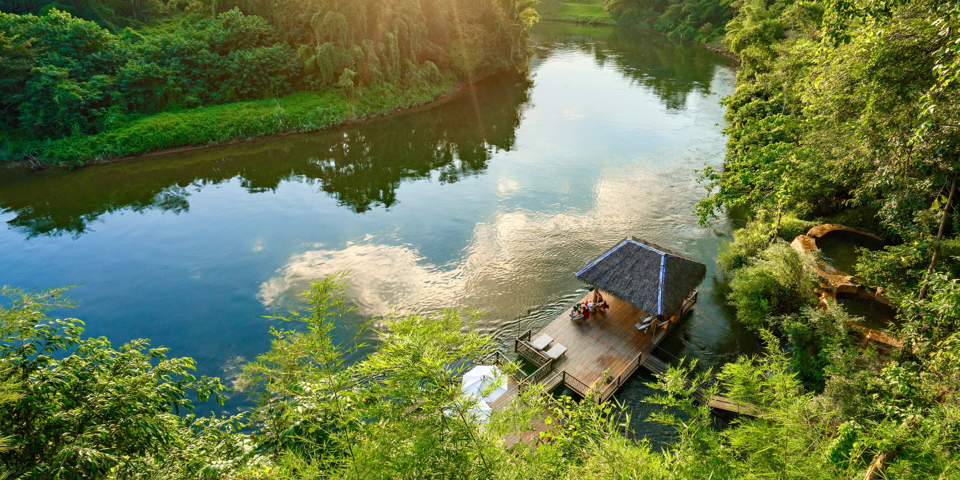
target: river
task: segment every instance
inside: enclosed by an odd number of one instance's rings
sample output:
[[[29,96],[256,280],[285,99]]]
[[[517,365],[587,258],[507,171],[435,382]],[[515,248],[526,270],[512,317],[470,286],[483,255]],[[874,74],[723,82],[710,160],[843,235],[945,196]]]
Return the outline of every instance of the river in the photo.
[[[702,366],[717,366],[758,349],[757,339],[737,323],[724,301],[724,279],[714,271],[718,247],[732,232],[728,218],[700,227],[692,209],[705,192],[694,171],[706,165],[722,167],[725,143],[721,97],[734,91],[735,68],[728,59],[698,46],[632,30],[543,23],[534,29],[535,54],[528,72],[499,74],[430,107],[343,129],[135,159],[69,171],[0,169],[0,283],[34,289],[73,284],[78,307],[64,314],[85,320],[88,336],[106,336],[116,345],[140,337],[170,348],[170,355],[194,357],[200,373],[232,381],[240,364],[268,349],[272,322],[263,316],[299,307],[297,296],[313,278],[341,270],[350,270],[350,302],[358,309],[339,323],[338,340],[349,341],[365,321],[391,312],[432,312],[447,307],[475,307],[488,312],[476,328],[495,336],[507,351],[518,331],[543,327],[586,292],[574,275],[585,263],[630,234],[695,258],[709,266],[696,309],[663,345],[671,355],[696,357]],[[643,403],[650,378],[639,375],[617,395],[633,409],[637,433],[657,440],[668,434],[641,419],[653,408]],[[245,396],[236,392],[227,400],[226,412],[244,408]],[[364,342],[376,342],[371,329],[359,337]]]

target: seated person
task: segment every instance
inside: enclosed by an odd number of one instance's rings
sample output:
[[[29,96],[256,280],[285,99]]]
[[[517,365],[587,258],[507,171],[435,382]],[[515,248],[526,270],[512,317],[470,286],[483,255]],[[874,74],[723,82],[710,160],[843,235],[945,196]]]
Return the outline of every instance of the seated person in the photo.
[[[595,311],[596,305],[594,302],[590,301],[588,301],[586,305],[588,310],[588,311],[592,312]]]

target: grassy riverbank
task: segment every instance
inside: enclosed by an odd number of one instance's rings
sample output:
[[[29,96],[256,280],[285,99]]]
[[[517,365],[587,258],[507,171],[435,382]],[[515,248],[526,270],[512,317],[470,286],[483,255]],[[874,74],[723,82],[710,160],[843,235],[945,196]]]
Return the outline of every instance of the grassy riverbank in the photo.
[[[602,0],[587,0],[575,1],[548,0],[543,2],[537,7],[542,20],[553,21],[574,22],[579,23],[605,25],[617,25],[616,21],[604,8]]]
[[[402,6],[347,0],[331,5],[313,2],[263,2],[255,5],[241,2],[176,2],[140,3],[36,0],[21,3],[0,14],[0,59],[6,70],[0,86],[0,161],[27,161],[49,164],[81,165],[96,160],[140,154],[165,148],[213,144],[264,135],[318,130],[422,104],[484,74],[524,64],[529,56],[529,29],[538,18],[532,3],[493,4],[463,0],[412,1]]]
[[[300,92],[278,98],[225,104],[178,111],[131,117],[109,130],[89,136],[78,135],[51,140],[19,142],[11,138],[4,139],[0,155],[0,161],[18,161],[31,160],[44,164],[78,166],[95,161],[138,155],[169,148],[220,144],[259,136],[317,131],[356,122],[424,104],[454,91],[460,83],[450,74],[440,82],[423,86],[405,87],[387,84],[368,87],[353,96],[343,89],[333,88],[318,92]]]

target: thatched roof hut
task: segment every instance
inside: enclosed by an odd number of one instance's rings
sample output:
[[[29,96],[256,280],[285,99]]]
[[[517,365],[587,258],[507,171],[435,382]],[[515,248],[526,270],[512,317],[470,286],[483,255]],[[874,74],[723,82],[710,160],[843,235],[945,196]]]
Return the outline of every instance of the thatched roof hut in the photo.
[[[628,237],[613,248],[597,258],[576,274],[578,279],[632,304],[648,313],[669,316],[678,310],[684,301],[704,279],[706,272],[705,265],[656,245],[645,242],[634,237]]]

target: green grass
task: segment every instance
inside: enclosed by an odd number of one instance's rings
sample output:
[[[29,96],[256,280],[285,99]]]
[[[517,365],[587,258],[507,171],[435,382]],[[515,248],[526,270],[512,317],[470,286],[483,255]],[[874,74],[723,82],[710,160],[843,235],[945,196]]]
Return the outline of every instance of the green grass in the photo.
[[[94,161],[141,154],[172,147],[216,144],[242,139],[275,134],[316,131],[387,114],[397,110],[424,104],[455,89],[459,82],[450,75],[437,84],[413,87],[385,85],[364,88],[359,96],[352,97],[339,88],[316,92],[301,92],[280,98],[235,103],[128,118],[107,131],[87,136],[77,136],[45,141],[18,141],[10,137],[0,138],[0,161],[14,161],[33,160],[46,164],[77,166]]]
[[[582,16],[603,17],[609,17],[609,14],[604,9],[602,5],[592,4],[561,3],[561,6],[564,13],[568,15]]]
[[[563,21],[571,21],[580,23],[599,24],[608,24],[612,25],[616,23],[615,21],[604,8],[601,0],[584,0],[581,2],[565,2],[557,0],[545,0],[538,8],[542,19],[546,20]]]

